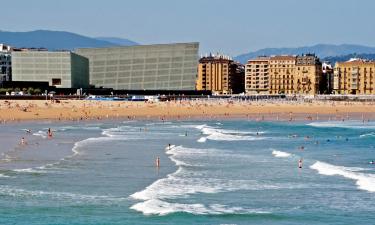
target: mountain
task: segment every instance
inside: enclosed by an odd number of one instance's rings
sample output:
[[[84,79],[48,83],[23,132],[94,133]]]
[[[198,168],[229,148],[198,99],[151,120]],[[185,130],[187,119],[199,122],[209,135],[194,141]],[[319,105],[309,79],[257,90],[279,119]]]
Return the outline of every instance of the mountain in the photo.
[[[24,47],[31,48],[33,47],[37,48],[41,47],[46,48],[50,50],[73,50],[77,48],[94,47],[106,47],[119,46],[120,44],[109,42],[110,41],[100,40],[69,32],[61,31],[37,30],[36,31],[24,32],[14,32],[0,31],[0,43],[4,43],[10,45],[14,47]]]
[[[331,63],[333,65],[337,62],[344,62],[349,60],[353,58],[358,58],[371,60],[375,60],[375,54],[367,54],[363,53],[365,54],[351,54],[339,56],[329,56],[322,59],[322,61],[327,61]]]
[[[132,46],[139,45],[139,43],[126,39],[113,37],[98,37],[95,39],[108,42],[118,45],[125,46]]]
[[[297,55],[307,53],[315,53],[318,57],[323,58],[330,56],[338,56],[351,54],[355,53],[359,54],[366,53],[375,53],[375,47],[371,47],[359,45],[353,45],[345,44],[339,45],[321,44],[316,45],[304,47],[290,48],[268,48],[262,49],[257,51],[244,54],[235,57],[235,60],[239,61],[242,63],[246,63],[250,59],[255,58],[258,56],[264,55],[268,56],[273,55]]]

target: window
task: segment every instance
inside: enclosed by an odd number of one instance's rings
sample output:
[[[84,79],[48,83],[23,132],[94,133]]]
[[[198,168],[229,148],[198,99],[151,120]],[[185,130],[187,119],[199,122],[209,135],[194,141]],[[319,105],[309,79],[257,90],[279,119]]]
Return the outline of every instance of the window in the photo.
[[[52,86],[59,85],[61,85],[61,79],[59,78],[52,78]]]

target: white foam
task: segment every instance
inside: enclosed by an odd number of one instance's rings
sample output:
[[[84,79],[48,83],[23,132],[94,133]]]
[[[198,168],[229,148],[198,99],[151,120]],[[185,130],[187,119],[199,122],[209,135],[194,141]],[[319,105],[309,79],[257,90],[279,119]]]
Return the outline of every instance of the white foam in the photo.
[[[330,128],[328,127],[336,128],[340,128],[359,129],[375,129],[375,123],[373,122],[367,122],[363,123],[362,121],[326,121],[322,122],[313,122],[306,125],[316,127]]]
[[[273,150],[272,153],[275,157],[282,158],[290,157],[292,155],[289,153],[276,150]]]
[[[8,178],[11,177],[3,174],[0,174],[0,178]]]
[[[368,133],[360,135],[360,138],[371,137],[375,137],[375,132],[370,132],[372,133]]]
[[[34,168],[26,168],[24,169],[13,169],[14,172],[21,173],[43,173],[45,172]]]
[[[161,215],[159,216],[167,215],[173,213],[182,212],[194,214],[199,215],[214,214],[212,215],[225,214],[252,214],[271,213],[265,211],[257,210],[253,210],[245,209],[241,207],[229,207],[224,205],[218,204],[212,204],[208,206],[201,204],[191,204],[171,203],[164,201],[155,199],[149,200],[144,202],[138,203],[132,206],[131,209],[141,212],[145,215]]]
[[[263,133],[265,132],[242,131],[228,130],[215,128],[204,125],[199,125],[201,126],[196,126],[196,128],[201,130],[203,134],[208,135],[206,138],[207,139],[218,141],[246,141],[261,140],[265,139],[264,137],[254,136],[249,136],[249,134],[258,134],[258,135]]]
[[[310,168],[318,171],[319,174],[330,176],[338,175],[350,179],[355,180],[357,185],[359,189],[364,190],[371,192],[375,192],[375,175],[373,174],[367,174],[356,172],[360,168],[353,168],[349,167],[337,166],[322,162],[318,161],[317,162],[313,164]]]
[[[47,139],[47,135],[46,131],[43,131],[41,130],[35,133],[32,134],[35,136],[39,136],[45,139],[46,137]]]
[[[0,195],[6,195],[11,197],[22,198],[37,198],[47,196],[52,199],[64,201],[70,201],[75,203],[79,202],[102,203],[106,202],[111,204],[113,202],[119,202],[127,200],[127,198],[111,196],[97,195],[91,195],[74,193],[60,192],[41,191],[33,190],[28,190],[16,188],[8,186],[0,186]]]
[[[202,137],[198,139],[197,142],[203,143],[206,142],[207,138],[206,137]]]

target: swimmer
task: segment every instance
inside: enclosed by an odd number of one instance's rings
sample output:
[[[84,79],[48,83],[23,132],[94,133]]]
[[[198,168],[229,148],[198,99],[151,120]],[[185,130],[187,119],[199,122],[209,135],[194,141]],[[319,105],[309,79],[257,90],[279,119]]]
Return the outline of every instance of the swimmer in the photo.
[[[31,134],[31,130],[30,129],[26,129],[26,133],[29,134]]]
[[[168,150],[171,150],[171,144],[168,144]]]
[[[373,160],[372,160],[368,163],[371,164],[375,164],[375,161]]]
[[[188,136],[187,130],[185,133],[185,136]]]
[[[299,159],[298,164],[298,168],[300,168],[301,170],[302,166],[302,161],[303,163],[302,159]]]

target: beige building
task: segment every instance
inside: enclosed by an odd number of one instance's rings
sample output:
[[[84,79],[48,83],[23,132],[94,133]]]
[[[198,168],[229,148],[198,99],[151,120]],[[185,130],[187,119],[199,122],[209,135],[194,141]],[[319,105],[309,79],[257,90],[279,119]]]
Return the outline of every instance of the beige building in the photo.
[[[247,94],[269,94],[269,62],[270,58],[268,57],[260,57],[251,60],[250,59],[246,65],[245,74],[245,89]]]
[[[294,85],[294,76],[296,60],[296,56],[272,56],[269,61],[269,79],[270,77],[269,86],[269,94],[295,94]]]
[[[319,59],[313,54],[305,54],[307,55],[297,56],[296,59],[296,64],[293,76],[293,85],[294,85],[293,89],[295,94],[312,95],[319,94],[320,92],[319,87],[320,89],[320,85],[322,78],[322,64]]]
[[[334,73],[333,90],[335,94],[375,94],[374,85],[375,87],[375,61],[367,61],[360,59],[354,59],[347,62],[339,62],[335,64]]]
[[[196,86],[196,90],[205,90],[212,91],[213,94],[231,94],[243,91],[244,87],[244,75],[242,65],[233,61],[229,57],[220,55],[218,56],[211,56],[203,57],[199,60],[198,71],[198,76]],[[242,87],[237,87],[240,85]]]

